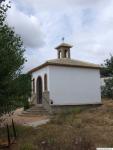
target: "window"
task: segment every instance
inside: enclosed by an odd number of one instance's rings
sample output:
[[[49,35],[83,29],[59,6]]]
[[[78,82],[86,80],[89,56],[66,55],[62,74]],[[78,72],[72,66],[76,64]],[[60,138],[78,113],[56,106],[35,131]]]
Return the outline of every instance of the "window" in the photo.
[[[61,51],[59,51],[59,58],[61,58]]]
[[[33,94],[35,91],[35,79],[32,80],[32,84]]]
[[[47,74],[45,74],[44,77],[44,89],[46,92],[48,88],[47,87]]]
[[[67,58],[67,50],[65,50],[64,53],[64,57]]]

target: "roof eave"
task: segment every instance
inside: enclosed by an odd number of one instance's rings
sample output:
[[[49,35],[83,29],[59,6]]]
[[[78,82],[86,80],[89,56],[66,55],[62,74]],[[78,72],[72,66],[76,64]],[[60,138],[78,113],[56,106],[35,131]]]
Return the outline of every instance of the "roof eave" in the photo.
[[[44,63],[39,66],[34,68],[27,72],[31,74],[32,73],[48,65],[48,62],[46,62]]]
[[[69,45],[65,45],[61,44],[60,45],[55,48],[55,49],[59,49],[61,47],[65,47],[72,48],[74,46],[67,44]]]
[[[28,73],[30,73],[30,74],[38,70],[43,68],[44,67],[51,65],[52,66],[61,66],[70,67],[83,68],[97,69],[100,69],[102,67],[98,66],[89,66],[75,65],[63,64],[59,64],[47,62],[46,62],[41,65],[29,71]]]

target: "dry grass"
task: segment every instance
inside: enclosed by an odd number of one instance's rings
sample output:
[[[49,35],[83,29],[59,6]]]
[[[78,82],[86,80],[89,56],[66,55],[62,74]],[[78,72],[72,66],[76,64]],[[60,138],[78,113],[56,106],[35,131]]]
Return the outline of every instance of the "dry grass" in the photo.
[[[50,123],[34,129],[30,127],[23,127],[21,126],[17,127],[18,133],[18,140],[16,144],[12,146],[12,150],[64,150],[94,150],[96,146],[97,147],[113,147],[113,100],[109,100],[107,101],[103,101],[103,105],[96,107],[88,107],[84,109],[78,108],[76,110],[72,110],[69,112],[64,112],[59,115],[55,116]]]

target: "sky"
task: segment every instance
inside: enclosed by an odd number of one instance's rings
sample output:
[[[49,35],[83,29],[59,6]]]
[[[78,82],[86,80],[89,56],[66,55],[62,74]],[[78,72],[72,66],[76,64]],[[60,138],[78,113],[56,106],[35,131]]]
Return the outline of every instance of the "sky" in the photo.
[[[113,54],[113,0],[11,0],[11,7],[8,11],[7,20],[9,26],[14,27],[15,32],[20,35],[23,41],[26,50],[25,55],[27,62],[25,63],[23,71],[26,72],[35,67],[39,65],[49,59],[53,59],[57,58],[57,53],[54,48],[59,45],[62,41],[62,37],[65,37],[65,42],[73,45],[73,48],[71,50],[71,58],[79,60],[86,61],[94,63],[99,64],[103,63],[105,59],[110,57],[110,54]]]

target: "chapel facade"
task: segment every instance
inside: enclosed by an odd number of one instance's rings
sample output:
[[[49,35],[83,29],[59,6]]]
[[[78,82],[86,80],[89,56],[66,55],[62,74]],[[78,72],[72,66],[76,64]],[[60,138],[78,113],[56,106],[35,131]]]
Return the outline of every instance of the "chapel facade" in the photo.
[[[77,105],[99,104],[101,104],[100,79],[100,66],[95,64],[74,59],[71,58],[71,51],[72,45],[63,42],[55,48],[57,52],[57,58],[55,59],[49,60],[44,63],[41,65],[29,71],[29,72],[32,76],[32,95],[31,100],[34,105],[42,105],[47,111],[51,112],[60,108],[61,109],[64,107],[73,107]]]

